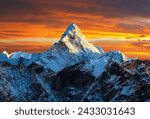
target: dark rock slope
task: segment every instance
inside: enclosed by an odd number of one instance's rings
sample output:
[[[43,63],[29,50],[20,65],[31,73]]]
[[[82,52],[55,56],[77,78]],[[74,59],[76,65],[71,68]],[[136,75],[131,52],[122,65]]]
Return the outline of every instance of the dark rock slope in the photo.
[[[82,101],[88,101],[92,102],[103,101],[115,101],[120,102],[125,101],[123,102],[130,101],[150,101],[150,61],[133,60],[131,61],[125,62],[121,64],[117,63],[113,61],[108,64],[105,71],[97,78],[91,75],[91,71],[84,71],[80,69],[85,65],[85,62],[79,63],[73,66],[64,69],[57,73],[47,69],[47,70],[41,66],[33,63],[27,67],[21,64],[18,66],[13,66],[6,62],[2,63],[0,67],[0,101],[41,101]]]

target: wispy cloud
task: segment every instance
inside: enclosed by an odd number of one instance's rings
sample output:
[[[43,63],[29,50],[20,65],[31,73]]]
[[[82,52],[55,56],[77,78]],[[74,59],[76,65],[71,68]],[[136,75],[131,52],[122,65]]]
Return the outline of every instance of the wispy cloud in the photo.
[[[64,1],[57,0],[53,1],[49,0],[0,0],[0,27],[5,29],[5,31],[9,31],[4,33],[0,29],[0,38],[9,38],[13,37],[17,38],[24,37],[53,37],[60,37],[63,31],[70,23],[74,22],[78,24],[83,30],[83,32],[90,31],[90,33],[84,35],[94,37],[92,31],[107,32],[131,33],[138,34],[145,34],[145,35],[149,34],[148,26],[150,23],[145,20],[150,18],[150,0],[114,0],[116,1],[108,0],[75,0],[77,1],[69,0],[62,0]],[[97,34],[98,37],[104,37],[102,36]],[[38,34],[38,30],[42,34]],[[125,18],[127,20],[125,23]],[[126,22],[131,22],[127,24]]]
[[[87,39],[95,39],[92,41],[100,41],[95,43],[103,47],[107,51],[113,49],[117,50],[121,49],[124,53],[125,51],[129,56],[134,54],[130,52],[138,52],[149,52],[149,43],[141,41],[139,42],[134,41],[139,39],[146,40],[150,39],[150,0],[74,0],[62,0],[64,1],[56,0],[0,0],[0,51],[6,50],[10,52],[21,50],[31,52],[36,52],[43,51],[47,49],[52,45],[54,41],[59,39],[67,27],[70,23],[75,22],[81,29],[83,33]],[[123,39],[129,42],[123,42],[121,46],[119,41]],[[105,39],[110,41],[106,44]],[[104,41],[98,39],[102,37]],[[140,55],[141,59],[142,57],[141,53]],[[146,55],[147,57],[150,55]]]
[[[135,46],[141,48],[145,48],[150,50],[150,41],[140,41],[138,42],[131,43]]]

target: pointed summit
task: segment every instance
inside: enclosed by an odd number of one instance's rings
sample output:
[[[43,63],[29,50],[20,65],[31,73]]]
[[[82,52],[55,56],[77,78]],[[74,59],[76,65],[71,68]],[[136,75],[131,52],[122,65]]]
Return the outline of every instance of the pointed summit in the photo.
[[[12,54],[13,53],[9,54],[7,51],[3,51],[3,55],[4,53],[7,57],[8,59]]]
[[[59,71],[64,68],[75,64],[79,62],[80,62],[91,59],[91,58],[95,58],[100,57],[101,53],[94,45],[90,43],[86,40],[85,39],[81,31],[77,25],[73,23],[66,29],[66,30],[59,41],[55,43],[51,49],[47,52],[42,54],[41,57],[42,60],[37,63],[42,64],[44,61],[44,65],[45,64],[51,69],[56,72]]]
[[[70,34],[70,32],[73,32],[80,29],[78,27],[75,23],[73,23],[69,25],[64,34],[65,35]]]
[[[71,53],[78,54],[82,53],[87,54],[89,54],[89,52],[92,52],[100,54],[99,50],[86,40],[85,39],[85,38],[78,26],[74,23],[72,23],[66,30],[62,36],[59,42],[58,42],[60,46],[57,47],[60,47],[65,48]]]
[[[70,24],[62,36],[60,40],[60,42],[63,42],[66,36],[67,37],[71,39],[75,39],[80,38],[81,39],[85,39],[85,38],[80,29],[75,23],[71,23],[73,24]]]

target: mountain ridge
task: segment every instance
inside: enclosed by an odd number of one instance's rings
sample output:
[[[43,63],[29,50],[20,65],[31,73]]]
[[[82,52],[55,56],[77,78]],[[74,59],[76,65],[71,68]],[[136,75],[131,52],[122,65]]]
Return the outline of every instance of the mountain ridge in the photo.
[[[77,25],[73,23],[66,30],[62,36],[59,41],[54,44],[53,47],[44,52],[40,53],[35,53],[31,54],[21,51],[12,53],[8,58],[8,52],[4,52],[0,54],[0,101],[21,101],[25,102],[32,101],[38,102],[39,101],[49,101],[53,102],[62,101],[82,101],[88,101],[92,102],[109,101],[150,101],[150,61],[142,61],[138,59],[133,59],[129,58],[119,51],[114,51],[104,52],[102,48],[96,47],[92,44],[85,40],[85,38],[81,31]]]
[[[96,47],[92,44],[87,41],[82,33],[80,29],[76,24],[73,23],[68,26],[68,27],[58,42],[57,42],[48,50],[44,52],[36,54],[37,53],[31,54],[24,52],[21,51],[12,53],[10,57],[7,58],[9,59],[5,61],[12,62],[14,62],[16,65],[18,61],[19,63],[20,58],[23,58],[24,60],[28,60],[26,64],[25,65],[27,66],[31,64],[33,62],[43,66],[46,68],[49,68],[56,72],[60,71],[61,70],[66,67],[70,66],[83,61],[88,60],[95,58],[101,57],[101,55],[105,53],[103,49],[99,47]],[[120,58],[115,60],[123,60],[121,61],[122,63],[124,59],[121,56],[124,54],[115,52],[112,51],[114,55],[115,56],[121,55]],[[16,61],[11,61],[11,59],[14,60]],[[126,60],[127,62],[127,57]],[[112,57],[113,59],[113,56]]]

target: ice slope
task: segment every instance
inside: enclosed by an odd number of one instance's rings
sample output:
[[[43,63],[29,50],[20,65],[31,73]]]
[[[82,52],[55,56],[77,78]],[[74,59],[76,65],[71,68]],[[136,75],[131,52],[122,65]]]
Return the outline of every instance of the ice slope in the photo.
[[[85,71],[83,72],[87,71],[85,72],[90,72],[90,74],[97,78],[106,70],[106,67],[109,62],[110,57],[109,59],[109,57],[104,57],[106,56],[99,58],[92,60],[91,60],[87,62],[86,63],[81,69],[81,71]]]

